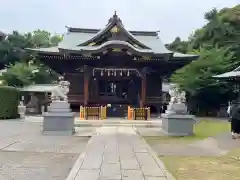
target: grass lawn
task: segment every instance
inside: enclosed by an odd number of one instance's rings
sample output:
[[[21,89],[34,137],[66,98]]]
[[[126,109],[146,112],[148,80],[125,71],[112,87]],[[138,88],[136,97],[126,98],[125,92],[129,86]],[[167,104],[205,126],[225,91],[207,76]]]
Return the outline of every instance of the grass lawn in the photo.
[[[178,180],[240,180],[240,149],[236,149],[225,156],[219,157],[201,157],[193,156],[195,157],[187,156],[161,156],[159,157],[164,163],[166,167],[172,174]],[[161,144],[169,144],[190,143],[197,140],[201,140],[206,138],[215,136],[226,132],[230,132],[230,123],[226,121],[214,120],[208,119],[204,119],[199,122],[194,128],[195,136],[189,137],[170,137],[166,136],[160,137],[144,137],[150,145]]]
[[[180,143],[188,143],[197,140],[201,140],[206,138],[215,136],[221,134],[221,133],[230,132],[230,123],[226,121],[219,120],[204,119],[206,120],[202,120],[197,124],[196,124],[194,128],[195,136],[181,137],[172,137],[166,136],[148,137],[144,137],[144,138],[150,145],[162,143],[160,144],[168,144],[175,143],[173,144]]]
[[[219,157],[187,157],[169,156],[165,156],[159,158],[164,162],[164,163],[167,169],[171,172],[173,176],[175,176],[176,180],[240,180],[240,149],[236,149],[230,153],[225,156]]]

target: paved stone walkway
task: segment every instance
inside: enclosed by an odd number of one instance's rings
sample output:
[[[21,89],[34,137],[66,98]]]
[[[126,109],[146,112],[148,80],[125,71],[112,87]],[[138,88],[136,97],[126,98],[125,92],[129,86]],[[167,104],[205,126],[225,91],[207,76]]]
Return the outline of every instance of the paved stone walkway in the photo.
[[[0,123],[0,180],[65,180],[75,163],[78,158],[80,153],[84,151],[89,139],[88,137],[66,136],[43,136],[41,133],[42,128],[42,124],[40,123],[23,122],[18,120],[1,120]]]
[[[133,128],[129,127],[101,127],[96,129],[97,134],[93,136],[90,140],[85,152],[79,157],[67,179],[68,180],[169,180],[174,178],[167,172],[162,163],[156,156],[151,149],[141,137],[137,135]]]

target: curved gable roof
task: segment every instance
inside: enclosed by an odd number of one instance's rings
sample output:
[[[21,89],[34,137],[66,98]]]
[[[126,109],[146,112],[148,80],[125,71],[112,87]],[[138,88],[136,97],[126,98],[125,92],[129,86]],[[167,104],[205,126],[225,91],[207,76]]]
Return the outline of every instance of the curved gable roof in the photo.
[[[109,19],[108,23],[105,28],[101,29],[94,29],[78,28],[68,27],[68,32],[64,36],[63,40],[57,47],[34,49],[28,49],[30,50],[37,51],[43,53],[54,54],[58,54],[58,53],[62,54],[61,50],[79,51],[81,53],[84,51],[96,51],[98,52],[104,49],[113,47],[115,48],[121,45],[127,47],[130,51],[135,52],[139,52],[148,55],[148,54],[159,55],[166,55],[172,59],[195,59],[198,57],[195,55],[186,55],[178,53],[173,52],[167,49],[162,41],[158,35],[158,31],[129,31],[125,29],[120,18],[115,13],[112,18]],[[92,43],[100,37],[106,35],[103,33],[109,32],[114,26],[117,26],[123,34],[127,39],[131,39],[132,42],[128,42],[120,38],[116,38],[104,41],[100,44],[90,45]]]
[[[112,18],[109,19],[108,23],[105,28],[104,28],[96,33],[94,37],[93,37],[87,41],[80,44],[79,45],[79,46],[83,46],[87,45],[92,42],[93,42],[102,36],[116,26],[117,28],[122,29],[120,30],[126,34],[126,36],[127,36],[137,44],[141,45],[142,46],[147,49],[151,49],[144,44],[137,40],[130,32],[125,29],[120,18],[117,16],[116,11]]]
[[[63,41],[59,44],[59,48],[64,49],[72,49],[72,48],[76,49],[76,46],[81,47],[79,48],[84,47],[93,42],[102,36],[107,32],[111,30],[114,26],[116,26],[121,29],[121,31],[125,33],[133,42],[143,47],[143,50],[149,49],[153,51],[154,53],[159,54],[173,54],[173,52],[168,50],[162,42],[158,35],[157,31],[129,31],[125,29],[120,18],[115,14],[114,14],[112,18],[110,18],[106,27],[100,30],[98,29],[90,29],[78,28],[66,27],[68,28],[68,32],[64,35],[64,37]]]

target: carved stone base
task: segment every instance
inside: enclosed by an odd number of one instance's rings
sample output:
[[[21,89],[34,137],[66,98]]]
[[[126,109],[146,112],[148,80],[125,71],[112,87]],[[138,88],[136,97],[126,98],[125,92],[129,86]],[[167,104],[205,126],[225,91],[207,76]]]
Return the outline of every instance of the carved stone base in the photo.
[[[22,105],[19,105],[18,108],[18,113],[20,116],[20,118],[25,118],[26,110],[26,106]]]
[[[175,103],[173,104],[169,104],[166,111],[166,114],[187,114],[187,106],[183,103]]]
[[[195,116],[191,115],[187,115],[169,114],[162,114],[162,126],[163,130],[167,135],[172,136],[189,136],[194,135],[194,125],[196,121],[195,120]]]
[[[46,135],[71,135],[75,133],[74,125],[75,113],[71,112],[69,103],[65,101],[55,101],[51,103],[49,107],[48,112],[44,113],[43,114],[44,119],[43,124],[43,134]]]

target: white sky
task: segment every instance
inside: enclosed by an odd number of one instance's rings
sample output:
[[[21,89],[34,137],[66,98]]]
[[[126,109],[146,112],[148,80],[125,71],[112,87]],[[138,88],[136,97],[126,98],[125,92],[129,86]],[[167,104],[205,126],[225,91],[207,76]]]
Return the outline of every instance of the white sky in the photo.
[[[240,0],[180,0],[117,0],[119,1],[109,0],[0,0],[0,23],[1,21],[0,30],[6,32],[10,32],[14,30],[18,30],[22,32],[30,31],[38,29],[43,29],[51,32],[62,33],[66,32],[66,26],[89,28],[102,28],[107,24],[108,20],[113,14],[115,10],[122,20],[125,27],[129,30],[160,30],[160,36],[165,43],[171,42],[174,38],[178,36],[185,39],[196,29],[201,27],[205,23],[204,18],[204,13],[215,7],[219,9],[226,7],[231,7],[235,5],[240,4]]]

